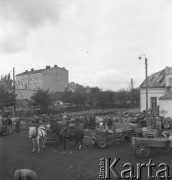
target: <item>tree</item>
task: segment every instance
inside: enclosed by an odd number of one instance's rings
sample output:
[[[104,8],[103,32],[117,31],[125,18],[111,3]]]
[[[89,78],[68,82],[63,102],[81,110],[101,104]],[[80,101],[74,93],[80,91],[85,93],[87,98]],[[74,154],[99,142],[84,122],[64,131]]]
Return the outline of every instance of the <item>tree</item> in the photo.
[[[1,76],[0,81],[0,108],[2,111],[4,106],[5,107],[13,106],[15,101],[15,97],[13,89],[13,81],[10,76],[10,74],[4,76],[3,75]]]
[[[92,105],[96,105],[97,101],[96,103],[97,99],[97,97],[100,91],[101,90],[97,87],[93,87],[92,89],[91,87],[91,93],[88,94],[88,99],[87,97],[88,104]]]
[[[40,111],[45,113],[46,112],[48,111],[49,105],[50,105],[52,101],[52,96],[50,92],[49,94],[49,89],[44,91],[45,90],[43,90],[39,88],[31,97],[32,102],[33,100],[33,105],[40,108]]]
[[[83,105],[85,104],[86,100],[86,95],[84,93],[76,92],[64,92],[62,99],[63,102],[73,104],[78,106]]]
[[[140,92],[139,88],[133,88],[131,92],[132,101],[132,105],[135,107],[139,107],[140,105]]]
[[[102,107],[102,108],[105,107],[112,107],[114,102],[114,92],[110,91],[100,91],[97,95],[97,99],[96,97],[98,105]]]

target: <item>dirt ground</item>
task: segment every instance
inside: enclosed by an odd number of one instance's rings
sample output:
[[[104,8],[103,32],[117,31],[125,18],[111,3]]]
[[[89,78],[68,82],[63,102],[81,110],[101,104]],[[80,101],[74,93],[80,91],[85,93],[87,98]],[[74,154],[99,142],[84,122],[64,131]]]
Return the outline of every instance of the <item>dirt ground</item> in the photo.
[[[84,140],[84,147],[82,151],[79,151],[74,147],[72,142],[67,142],[68,148],[66,151],[60,148],[56,145],[47,145],[45,149],[42,149],[40,154],[32,153],[32,144],[31,139],[28,138],[27,132],[22,132],[19,136],[12,134],[14,135],[0,137],[0,180],[12,180],[13,174],[16,169],[26,168],[34,170],[38,175],[38,180],[94,180],[99,179],[99,158],[107,157],[110,158],[121,158],[117,167],[118,171],[124,169],[123,166],[124,163],[132,163],[136,168],[136,163],[143,162],[148,163],[149,159],[151,158],[154,164],[155,162],[157,166],[163,162],[168,164],[170,169],[170,174],[172,177],[172,150],[158,149],[153,150],[150,158],[144,159],[137,159],[134,155],[129,143],[123,139],[117,140],[104,149],[99,149],[97,148],[86,140]],[[147,180],[147,172],[144,168],[142,175],[142,180]],[[112,174],[110,179],[116,179]],[[154,172],[158,170],[158,167],[154,168]]]

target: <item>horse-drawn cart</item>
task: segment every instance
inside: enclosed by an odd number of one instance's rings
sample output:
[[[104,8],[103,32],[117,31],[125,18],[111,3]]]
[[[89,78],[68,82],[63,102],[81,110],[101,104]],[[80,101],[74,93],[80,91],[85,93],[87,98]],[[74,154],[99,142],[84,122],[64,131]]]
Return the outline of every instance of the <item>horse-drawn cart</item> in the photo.
[[[151,148],[172,148],[172,139],[165,137],[158,137],[154,138],[144,137],[132,137],[132,148],[136,156],[136,157],[143,158],[149,157],[151,152]]]
[[[108,131],[102,132],[94,132],[89,135],[90,136],[87,135],[83,137],[91,139],[92,143],[97,146],[97,147],[102,149],[107,147],[109,143],[110,143],[116,140],[116,139],[123,138],[129,138],[131,133],[133,132],[130,129],[129,131],[121,132],[113,132],[109,133]]]

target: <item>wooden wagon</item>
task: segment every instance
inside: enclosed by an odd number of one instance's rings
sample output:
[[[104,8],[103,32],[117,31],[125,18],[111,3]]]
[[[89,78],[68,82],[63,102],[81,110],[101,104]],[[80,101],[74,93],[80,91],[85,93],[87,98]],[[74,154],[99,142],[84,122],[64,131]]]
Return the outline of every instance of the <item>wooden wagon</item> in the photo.
[[[92,134],[90,137],[86,136],[91,139],[92,143],[97,146],[97,147],[102,149],[107,147],[109,143],[111,143],[115,141],[115,140],[120,138],[124,138],[129,139],[125,137],[129,137],[132,132],[130,129],[129,131],[121,132],[115,132],[111,133],[105,132],[99,132]],[[85,135],[84,137],[86,137]]]
[[[158,137],[154,138],[146,137],[132,137],[132,148],[136,156],[136,157],[143,158],[149,157],[151,152],[151,148],[172,148],[172,139],[165,137]]]

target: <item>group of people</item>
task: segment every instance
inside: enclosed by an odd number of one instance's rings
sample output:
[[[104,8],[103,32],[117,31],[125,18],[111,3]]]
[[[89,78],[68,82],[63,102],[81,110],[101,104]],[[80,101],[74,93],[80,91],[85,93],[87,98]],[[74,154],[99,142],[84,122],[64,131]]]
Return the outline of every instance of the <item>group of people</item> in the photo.
[[[15,115],[13,114],[11,115],[10,115],[5,118],[1,115],[0,116],[1,131],[3,135],[3,133],[7,134],[7,130],[8,131],[12,132],[14,129],[14,133],[15,131],[16,135],[19,135],[20,131],[20,119],[15,117]]]
[[[103,117],[99,118],[100,117],[93,114],[87,114],[79,115],[64,113],[60,113],[62,114],[57,114],[53,115],[53,114],[46,115],[42,117],[41,122],[61,122],[65,125],[74,124],[78,124],[82,126],[83,126],[84,129],[90,129],[94,130],[103,129],[103,128],[107,130],[111,130],[113,126],[113,121],[112,117],[108,116],[107,117]]]

